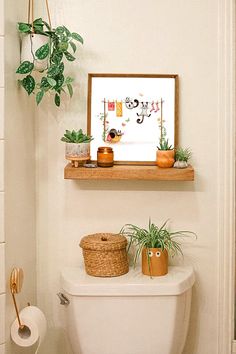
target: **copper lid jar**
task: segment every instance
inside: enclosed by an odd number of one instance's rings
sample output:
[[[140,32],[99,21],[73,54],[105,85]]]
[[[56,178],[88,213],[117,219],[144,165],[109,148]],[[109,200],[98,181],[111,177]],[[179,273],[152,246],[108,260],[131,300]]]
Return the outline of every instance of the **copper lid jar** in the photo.
[[[114,158],[113,149],[110,147],[99,147],[97,153],[97,165],[100,167],[112,167],[114,164]]]

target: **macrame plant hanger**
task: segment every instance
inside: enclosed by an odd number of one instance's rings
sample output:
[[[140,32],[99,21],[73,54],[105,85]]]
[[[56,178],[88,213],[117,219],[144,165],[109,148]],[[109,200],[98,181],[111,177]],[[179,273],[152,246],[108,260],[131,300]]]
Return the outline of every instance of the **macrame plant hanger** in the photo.
[[[33,23],[35,19],[34,18],[34,0],[28,0],[28,23],[32,25],[32,33],[36,32],[35,31],[34,28]],[[50,12],[49,7],[48,0],[45,0],[45,4],[47,12],[48,19],[49,23],[50,29],[52,28]]]

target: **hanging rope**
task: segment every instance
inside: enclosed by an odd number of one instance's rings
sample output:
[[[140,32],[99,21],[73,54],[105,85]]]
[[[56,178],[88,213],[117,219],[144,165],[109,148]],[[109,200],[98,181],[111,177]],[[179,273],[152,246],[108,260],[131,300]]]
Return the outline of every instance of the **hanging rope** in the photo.
[[[31,7],[31,0],[29,0],[28,3],[28,23],[27,21],[28,25],[30,23],[30,19]]]
[[[32,27],[32,30],[33,34],[35,32],[34,29],[33,22],[34,24],[34,0],[29,0],[28,3],[28,23],[31,23]],[[45,0],[46,3],[46,7],[47,13],[50,29],[52,28],[51,18],[50,13],[48,0]]]
[[[34,20],[34,0],[31,0],[31,13],[32,17],[31,17],[32,31],[34,34],[34,28],[33,24]]]
[[[48,0],[46,0],[46,5],[48,17],[49,24],[50,26],[50,30],[52,27],[51,20],[49,8]]]

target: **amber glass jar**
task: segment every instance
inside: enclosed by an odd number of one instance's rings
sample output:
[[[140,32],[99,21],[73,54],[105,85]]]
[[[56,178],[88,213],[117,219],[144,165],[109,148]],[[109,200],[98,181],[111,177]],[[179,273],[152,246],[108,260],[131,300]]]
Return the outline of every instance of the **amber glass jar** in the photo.
[[[114,164],[114,160],[113,149],[110,147],[99,147],[97,153],[97,165],[100,167],[112,167]]]

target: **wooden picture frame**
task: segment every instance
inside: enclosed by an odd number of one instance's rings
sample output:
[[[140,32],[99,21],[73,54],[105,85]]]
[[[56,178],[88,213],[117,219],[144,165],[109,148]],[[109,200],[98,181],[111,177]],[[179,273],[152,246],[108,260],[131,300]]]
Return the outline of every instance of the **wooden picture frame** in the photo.
[[[109,146],[113,148],[114,152],[114,159],[116,164],[151,165],[155,164],[157,146],[161,136],[165,134],[166,138],[173,147],[178,147],[178,132],[179,124],[178,119],[179,97],[179,84],[178,75],[174,74],[116,74],[88,73],[88,97],[87,126],[88,134],[92,135],[94,139],[91,143],[91,160],[95,162],[97,149],[100,146]]]

